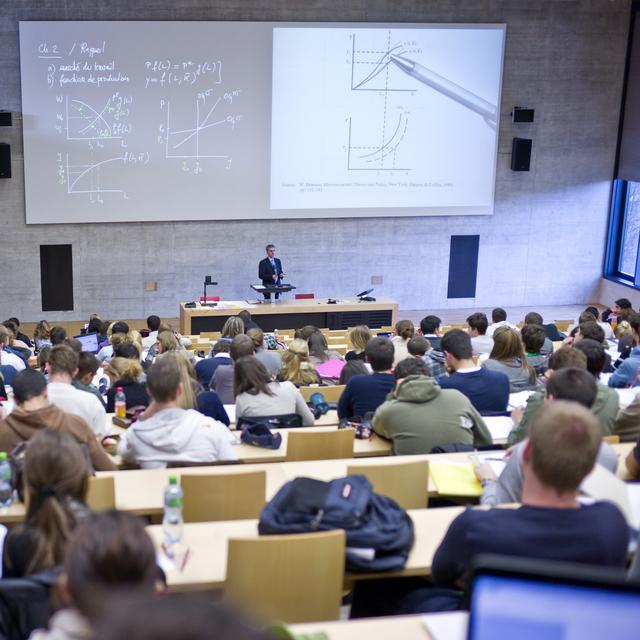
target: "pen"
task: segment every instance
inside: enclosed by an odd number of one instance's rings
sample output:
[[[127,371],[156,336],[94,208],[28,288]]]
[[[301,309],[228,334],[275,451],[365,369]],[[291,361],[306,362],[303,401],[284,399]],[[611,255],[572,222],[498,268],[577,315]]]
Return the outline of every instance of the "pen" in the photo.
[[[497,107],[466,89],[418,63],[405,57],[391,54],[390,60],[394,63],[404,72],[428,86],[436,90],[482,116],[490,127],[495,128],[497,119]]]

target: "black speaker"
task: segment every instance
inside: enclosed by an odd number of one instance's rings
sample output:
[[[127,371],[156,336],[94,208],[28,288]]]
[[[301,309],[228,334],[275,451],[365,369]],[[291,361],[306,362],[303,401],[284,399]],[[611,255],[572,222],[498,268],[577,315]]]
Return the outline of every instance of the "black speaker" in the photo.
[[[41,291],[43,311],[66,311],[74,309],[73,286],[72,245],[40,245]]]
[[[512,121],[515,123],[530,123],[534,122],[534,109],[523,108],[519,107],[514,107],[512,114]]]
[[[0,143],[0,178],[11,178],[11,159],[10,144],[6,143]]]
[[[1,110],[0,113],[0,127],[11,127],[12,125],[12,113],[9,111]]]
[[[529,171],[530,167],[530,161],[532,146],[532,139],[518,138],[513,138],[512,147],[511,170],[516,171]]]

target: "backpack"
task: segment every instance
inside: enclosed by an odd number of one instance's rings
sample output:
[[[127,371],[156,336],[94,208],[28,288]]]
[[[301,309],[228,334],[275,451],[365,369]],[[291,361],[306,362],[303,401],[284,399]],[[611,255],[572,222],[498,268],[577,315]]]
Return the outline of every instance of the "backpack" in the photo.
[[[50,592],[57,580],[60,573],[60,567],[54,567],[23,578],[6,578],[0,581],[0,640],[24,640],[37,628],[46,628],[52,611],[50,600]]]
[[[413,522],[405,511],[391,498],[374,493],[368,479],[361,475],[353,475],[327,482],[301,477],[286,483],[263,509],[260,516],[258,530],[261,535],[313,532],[344,529],[346,534],[346,571],[362,573],[399,570],[403,568],[414,542]]]

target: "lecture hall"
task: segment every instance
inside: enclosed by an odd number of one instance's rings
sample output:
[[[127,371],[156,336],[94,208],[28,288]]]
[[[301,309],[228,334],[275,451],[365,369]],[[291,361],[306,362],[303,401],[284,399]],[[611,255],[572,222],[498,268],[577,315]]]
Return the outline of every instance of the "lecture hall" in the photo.
[[[640,249],[640,0],[360,0],[356,2],[172,0],[91,3],[13,0],[0,10],[0,218],[3,224],[0,314],[0,638],[53,640],[372,639],[439,640],[632,636],[640,623]]]

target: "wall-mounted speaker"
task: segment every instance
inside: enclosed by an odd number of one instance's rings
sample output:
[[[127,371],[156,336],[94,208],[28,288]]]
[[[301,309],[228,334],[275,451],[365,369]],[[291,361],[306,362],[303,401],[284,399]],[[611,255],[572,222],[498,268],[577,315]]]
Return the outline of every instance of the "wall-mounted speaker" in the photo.
[[[12,112],[4,110],[0,110],[0,127],[12,127]]]
[[[532,146],[532,139],[518,138],[513,138],[512,147],[511,170],[516,171],[529,171]]]
[[[514,107],[512,114],[512,119],[513,123],[530,123],[534,122],[534,109],[524,108],[518,107]]]
[[[11,156],[10,145],[7,143],[0,143],[0,178],[11,178]]]

